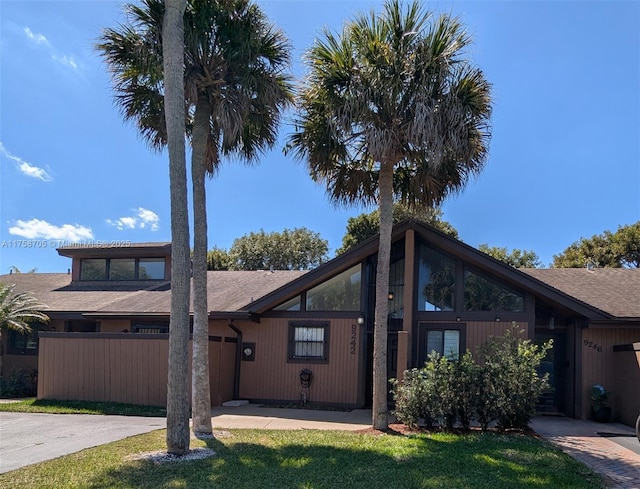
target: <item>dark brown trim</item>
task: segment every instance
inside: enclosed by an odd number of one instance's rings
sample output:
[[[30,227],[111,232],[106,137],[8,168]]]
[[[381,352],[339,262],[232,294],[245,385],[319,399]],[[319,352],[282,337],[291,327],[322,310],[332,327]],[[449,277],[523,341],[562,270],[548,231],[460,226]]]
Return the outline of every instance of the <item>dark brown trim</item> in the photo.
[[[636,342],[636,343],[625,344],[621,345],[614,345],[613,347],[613,351],[615,352],[630,351],[640,351],[640,342]]]
[[[288,336],[287,359],[287,363],[329,364],[330,327],[330,321],[318,321],[290,320],[288,326]],[[324,329],[323,348],[323,357],[300,357],[298,358],[294,357],[294,350],[295,346],[294,335],[296,327],[322,328]]]

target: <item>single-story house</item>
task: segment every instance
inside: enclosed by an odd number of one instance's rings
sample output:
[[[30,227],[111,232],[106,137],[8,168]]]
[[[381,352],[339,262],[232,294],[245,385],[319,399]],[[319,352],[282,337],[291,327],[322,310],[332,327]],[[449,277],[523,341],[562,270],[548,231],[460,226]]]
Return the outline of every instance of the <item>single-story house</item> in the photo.
[[[591,385],[600,383],[608,389],[615,419],[632,425],[640,411],[640,269],[515,269],[423,223],[409,220],[394,226],[389,289],[388,377],[400,377],[405,369],[423,365],[428,352],[473,352],[491,336],[503,334],[514,322],[527,338],[541,343],[553,338],[554,346],[545,364],[555,390],[541,401],[540,409],[577,418],[589,418]],[[311,271],[212,271],[208,273],[211,389],[213,405],[235,398],[277,404],[305,401],[343,407],[363,407],[371,404],[375,275],[378,238],[374,237]],[[58,253],[73,260],[68,274],[17,274],[0,276],[1,283],[15,283],[17,291],[29,291],[47,306],[51,322],[32,337],[9,333],[2,340],[4,374],[13,369],[38,368],[38,396],[42,398],[106,400],[163,405],[166,401],[167,355],[171,284],[170,276],[171,244],[151,243],[120,247],[85,246],[58,248]]]

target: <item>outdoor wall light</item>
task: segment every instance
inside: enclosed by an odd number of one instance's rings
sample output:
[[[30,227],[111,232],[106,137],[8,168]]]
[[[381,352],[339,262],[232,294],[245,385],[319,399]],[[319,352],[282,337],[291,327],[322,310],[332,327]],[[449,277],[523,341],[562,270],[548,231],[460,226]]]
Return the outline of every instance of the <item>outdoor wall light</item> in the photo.
[[[357,323],[360,325],[363,325],[365,321],[365,320],[363,316],[359,316],[357,319]]]
[[[555,318],[552,316],[549,321],[548,325],[548,329],[550,330],[554,330],[555,328]]]
[[[461,321],[461,317],[459,316],[457,316],[456,319],[457,322],[460,322]]]
[[[389,301],[393,301],[394,299],[394,292],[390,291],[388,295],[388,299]]]
[[[496,316],[495,319],[496,322],[500,322],[501,320],[502,319],[498,316]]]

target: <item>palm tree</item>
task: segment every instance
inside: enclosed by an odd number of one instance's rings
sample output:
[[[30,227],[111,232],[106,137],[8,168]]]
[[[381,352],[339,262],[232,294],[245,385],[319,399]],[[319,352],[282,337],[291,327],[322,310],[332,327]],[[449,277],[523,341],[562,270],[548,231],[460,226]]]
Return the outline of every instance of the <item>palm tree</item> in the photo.
[[[470,176],[480,171],[485,162],[490,135],[488,121],[491,111],[490,88],[481,71],[471,66],[462,56],[470,40],[459,21],[447,15],[434,18],[415,1],[404,8],[398,0],[388,0],[381,14],[371,13],[361,15],[346,25],[339,36],[326,32],[321,40],[316,41],[308,54],[309,74],[300,98],[296,130],[287,143],[296,156],[306,160],[313,180],[326,184],[329,198],[336,204],[377,204],[380,216],[380,237],[377,262],[374,331],[373,428],[387,429],[387,329],[389,268],[393,203],[397,200],[409,206],[431,207],[437,205],[448,195],[463,188]]]
[[[231,0],[215,2],[189,0],[185,14],[185,86],[184,99],[187,105],[187,130],[191,138],[194,211],[193,283],[194,287],[193,396],[192,408],[194,432],[211,434],[208,355],[207,265],[207,233],[205,175],[214,173],[218,168],[221,155],[237,155],[249,162],[255,161],[262,151],[275,143],[281,110],[292,101],[292,88],[284,70],[289,64],[289,45],[282,32],[271,26],[259,8],[246,0]],[[110,66],[114,76],[118,101],[126,118],[135,120],[142,134],[153,147],[160,148],[165,144],[161,99],[162,79],[158,70],[158,19],[162,11],[160,0],[144,0],[142,7],[127,6],[133,24],[119,31],[106,30],[98,47]]]
[[[0,284],[0,335],[9,330],[15,331],[21,334],[29,334],[32,330],[30,324],[35,322],[44,323],[49,323],[49,317],[41,311],[48,307],[41,303],[29,293],[25,292],[14,294],[13,291],[16,285]],[[0,362],[0,377],[2,376],[2,365]],[[0,355],[0,361],[1,361],[4,355]]]
[[[162,49],[162,70],[164,82],[164,115],[169,156],[172,250],[172,282],[167,393],[167,451],[172,454],[183,455],[190,450],[188,378],[189,305],[190,297],[190,283],[189,263],[190,257],[185,146],[184,139],[185,129],[184,82],[184,31],[183,16],[187,0],[166,0],[162,21],[158,28],[161,33]]]

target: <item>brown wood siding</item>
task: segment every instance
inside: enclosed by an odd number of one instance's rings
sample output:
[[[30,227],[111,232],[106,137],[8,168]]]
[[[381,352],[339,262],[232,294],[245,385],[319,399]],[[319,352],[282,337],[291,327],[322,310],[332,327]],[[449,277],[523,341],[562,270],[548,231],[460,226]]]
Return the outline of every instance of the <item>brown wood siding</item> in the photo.
[[[38,398],[121,402],[135,404],[165,406],[166,402],[166,390],[168,367],[168,339],[166,335],[81,333],[48,333],[40,339],[40,353],[38,359]],[[217,405],[232,398],[235,349],[235,343],[209,341],[212,405]]]
[[[596,328],[592,326],[582,331],[582,344],[575,347],[581,348],[582,368],[581,390],[582,394],[582,412],[578,414],[584,419],[590,419],[591,401],[590,396],[592,384],[601,384],[610,392],[609,401],[614,419],[622,421],[621,414],[625,412],[622,403],[635,394],[635,398],[640,390],[637,378],[634,384],[631,370],[617,370],[615,357],[623,353],[613,351],[613,346],[632,343],[640,341],[640,329],[624,328]]]
[[[614,381],[612,394],[615,398],[617,408],[615,416],[618,421],[631,426],[635,426],[636,419],[640,414],[640,352],[630,351],[616,351],[613,355],[614,358],[613,367],[616,373]]]
[[[360,350],[360,331],[355,320],[345,319],[316,319],[329,322],[328,363],[288,363],[288,346],[289,318],[267,318],[259,324],[247,323],[236,323],[237,327],[243,331],[243,341],[256,343],[255,361],[243,361],[241,365],[240,386],[240,398],[251,399],[299,402],[302,389],[300,383],[299,374],[302,369],[310,369],[313,373],[312,383],[308,392],[310,402],[350,405],[357,405],[359,356],[363,354]],[[355,343],[356,347],[355,353],[351,354],[352,334],[353,325],[356,333]]]

